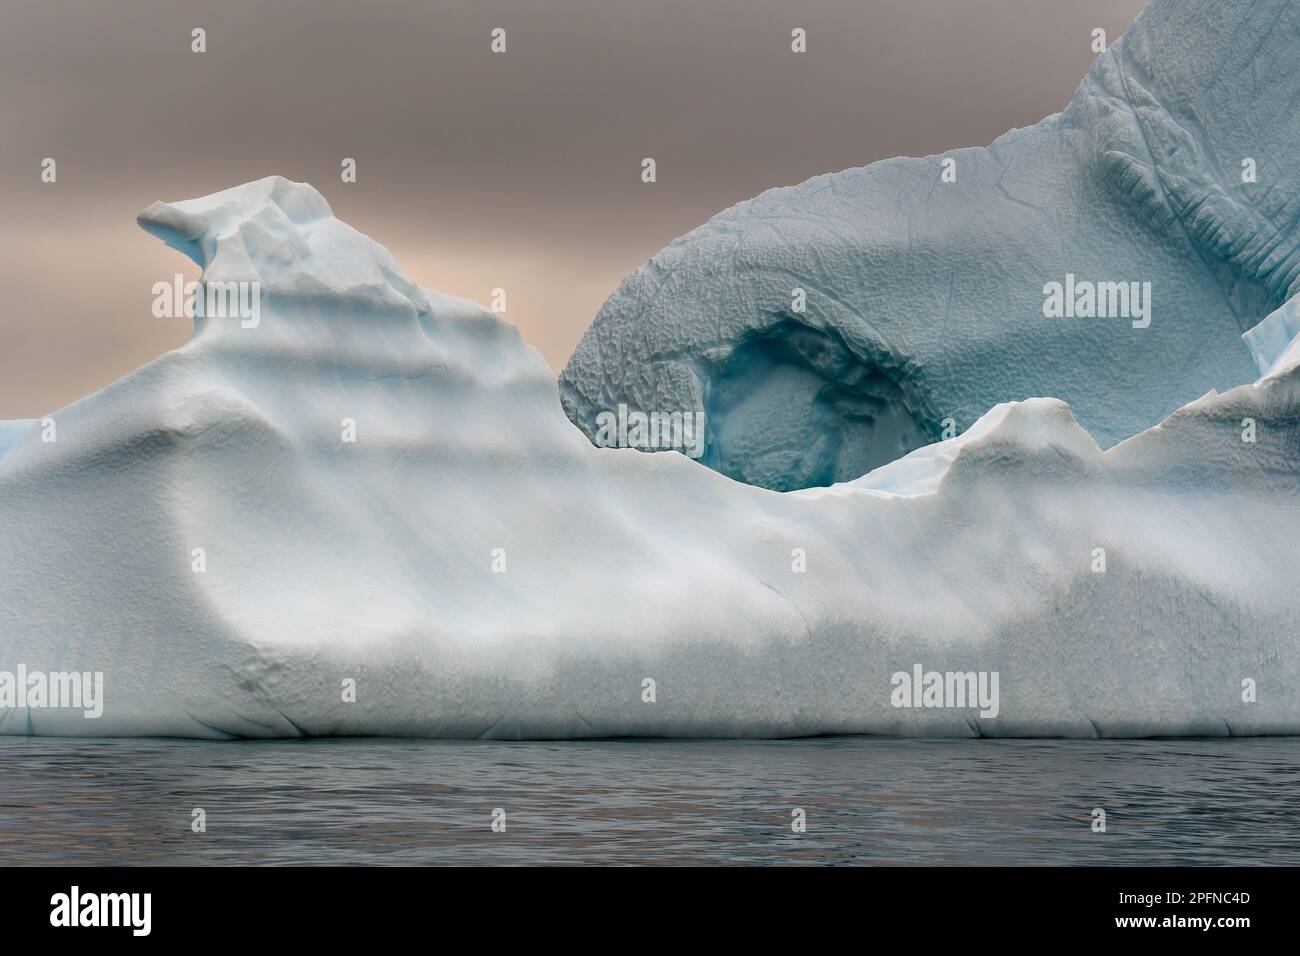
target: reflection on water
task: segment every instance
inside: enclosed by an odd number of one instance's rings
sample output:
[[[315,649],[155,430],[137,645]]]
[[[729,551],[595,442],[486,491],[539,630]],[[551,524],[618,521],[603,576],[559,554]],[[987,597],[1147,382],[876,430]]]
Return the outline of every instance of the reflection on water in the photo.
[[[1140,741],[928,741],[857,738],[737,742],[625,741],[526,743],[337,739],[261,742],[0,738],[0,863],[136,864],[723,863],[990,864],[1300,864],[1300,738]],[[1107,833],[1091,832],[1092,808],[1107,809]],[[205,809],[207,832],[191,833],[192,809]],[[791,832],[792,809],[806,810],[807,832]],[[506,810],[506,833],[490,829],[495,808]]]

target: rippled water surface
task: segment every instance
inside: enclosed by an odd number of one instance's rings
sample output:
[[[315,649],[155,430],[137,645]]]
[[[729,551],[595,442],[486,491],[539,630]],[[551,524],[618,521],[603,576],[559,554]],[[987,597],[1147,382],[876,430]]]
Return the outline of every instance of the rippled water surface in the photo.
[[[1300,864],[1300,738],[1144,741],[929,741],[851,738],[745,742],[630,741],[527,743],[338,739],[262,742],[0,738],[0,864],[60,863],[103,864],[759,863],[958,864]],[[1105,808],[1107,832],[1091,832],[1091,810]],[[194,807],[206,811],[206,833],[191,832]],[[793,809],[806,811],[806,833],[791,832]],[[505,810],[506,832],[491,831],[496,808]]]

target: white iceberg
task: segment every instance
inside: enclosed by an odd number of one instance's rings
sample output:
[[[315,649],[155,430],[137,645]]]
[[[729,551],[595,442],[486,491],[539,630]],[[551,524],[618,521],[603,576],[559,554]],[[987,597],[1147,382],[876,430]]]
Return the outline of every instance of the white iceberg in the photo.
[[[140,223],[202,264],[206,281],[260,283],[261,321],[200,317],[192,340],[99,392],[52,414],[54,441],[31,422],[0,460],[0,673],[103,673],[102,716],[69,707],[0,705],[0,733],[238,737],[385,733],[442,737],[777,736],[835,733],[1106,736],[1300,733],[1300,598],[1292,582],[1300,530],[1300,377],[1293,308],[1268,317],[1251,339],[1266,375],[1221,394],[1210,392],[1104,454],[1062,401],[1044,398],[997,405],[958,438],[925,447],[851,482],[786,494],[738,483],[681,455],[595,448],[563,415],[553,374],[512,328],[479,306],[417,287],[382,247],[339,221],[312,187],[272,177],[195,201],[151,206]],[[898,706],[896,675],[924,671],[997,675],[998,706]]]

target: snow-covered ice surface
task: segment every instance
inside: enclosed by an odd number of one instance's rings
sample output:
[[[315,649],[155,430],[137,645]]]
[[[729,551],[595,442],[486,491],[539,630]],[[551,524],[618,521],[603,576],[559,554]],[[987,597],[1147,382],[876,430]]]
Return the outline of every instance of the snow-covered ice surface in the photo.
[[[32,428],[0,461],[0,670],[103,671],[105,713],[15,707],[0,711],[0,730],[19,734],[244,736],[382,734],[512,738],[629,735],[769,736],[832,733],[1036,735],[1264,734],[1300,731],[1300,596],[1294,586],[1300,405],[1292,310],[1277,312],[1251,340],[1268,375],[1220,395],[1208,394],[1104,454],[1055,398],[997,405],[960,437],[928,447],[848,484],[784,494],[738,483],[680,455],[596,448],[565,418],[550,370],[514,329],[478,306],[416,287],[382,247],[335,219],[312,187],[272,177],[200,200],[150,207],[141,224],[200,261],[209,280],[259,280],[263,285],[261,324],[199,318],[192,340],[103,390],[55,413],[56,442]],[[918,663],[927,669],[1000,672],[1000,713],[891,707],[891,675]],[[1258,681],[1258,702],[1242,703],[1242,679]],[[1242,442],[1242,419],[1255,419],[1257,442]],[[1107,572],[1092,572],[1096,547],[1107,549]],[[356,422],[356,443],[342,442],[343,419]],[[356,702],[342,700],[344,679],[356,680]],[[793,549],[804,549],[808,570],[794,572]],[[193,549],[204,548],[206,572],[193,571]],[[643,680],[655,680],[655,702],[643,701]]]
[[[1264,0],[1248,4],[1154,0],[1127,34],[1100,56],[1063,112],[1004,135],[987,147],[954,150],[941,156],[893,159],[772,190],[725,211],[659,252],[608,300],[560,377],[568,415],[594,437],[599,413],[622,405],[646,411],[703,411],[708,415],[706,464],[742,481],[782,490],[843,482],[943,436],[946,418],[961,432],[998,402],[1048,395],[1068,401],[1080,423],[1106,448],[1154,424],[1203,393],[1251,380],[1254,365],[1239,336],[1300,289],[1300,71],[1300,3]],[[1151,282],[1151,313],[1144,318],[1045,318],[1043,288],[1071,275],[1081,282]],[[1245,159],[1253,163],[1255,182],[1243,182]],[[951,159],[955,181],[943,182],[944,161]]]

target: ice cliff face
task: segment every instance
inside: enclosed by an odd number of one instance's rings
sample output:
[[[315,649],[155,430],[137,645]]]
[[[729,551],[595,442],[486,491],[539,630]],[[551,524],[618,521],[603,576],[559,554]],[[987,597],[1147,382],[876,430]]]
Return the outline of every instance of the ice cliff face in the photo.
[[[1066,110],[989,145],[921,159],[895,159],[775,189],[727,210],[659,252],[608,300],[560,377],[567,415],[594,439],[600,412],[617,408],[706,413],[706,464],[739,480],[783,491],[850,480],[919,446],[966,429],[993,404],[1043,395],[1061,397],[1104,448],[1149,427],[1201,393],[1249,380],[1254,366],[1239,336],[1300,289],[1300,126],[1295,117],[1300,4],[1279,0],[1240,5],[1155,0],[1124,37],[1099,57]],[[1045,285],[1137,283],[1146,300],[1106,316],[1045,315]]]
[[[996,405],[962,434],[832,488],[782,494],[738,483],[679,455],[596,448],[564,417],[553,376],[513,329],[478,306],[416,287],[383,248],[336,219],[312,187],[273,177],[192,202],[153,205],[140,223],[204,265],[206,280],[261,283],[260,320],[203,317],[188,344],[49,417],[55,431],[22,422],[0,464],[0,689],[5,672],[103,672],[103,716],[87,719],[81,709],[0,704],[0,733],[239,736],[383,734],[502,738],[637,735],[771,736],[847,732],[946,735],[1262,734],[1300,732],[1300,602],[1292,577],[1300,523],[1300,361],[1293,304],[1270,315],[1248,338],[1264,377],[1194,401],[1104,453],[1061,401],[1045,398]],[[998,675],[997,707],[897,707],[895,675],[924,671]]]

